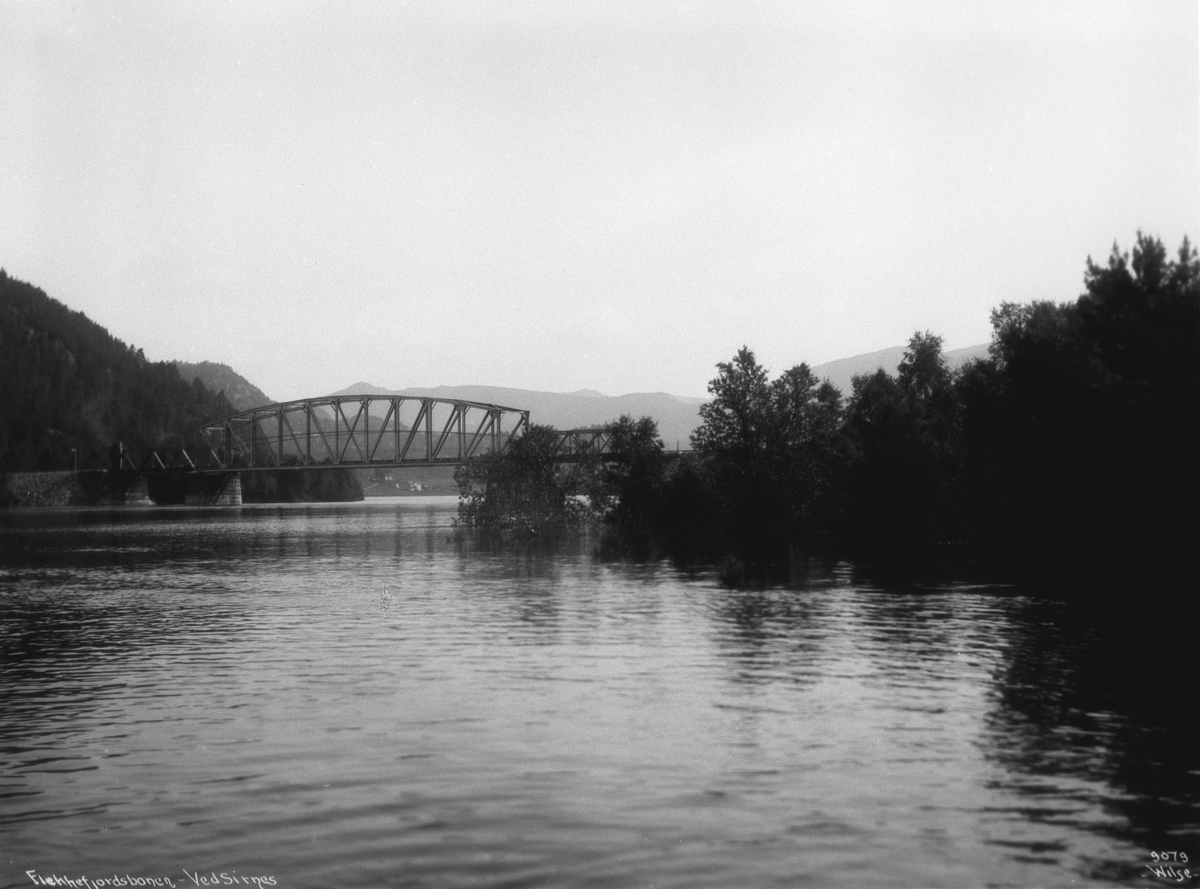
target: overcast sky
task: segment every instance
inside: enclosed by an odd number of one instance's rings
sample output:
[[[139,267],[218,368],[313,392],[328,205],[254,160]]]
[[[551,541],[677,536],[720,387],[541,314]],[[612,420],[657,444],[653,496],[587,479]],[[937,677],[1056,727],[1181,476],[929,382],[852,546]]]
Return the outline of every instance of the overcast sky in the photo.
[[[932,329],[953,349],[989,340],[989,311],[1002,300],[1075,299],[1086,263],[1145,229],[1176,249],[1184,233],[1200,239],[1200,29],[1195,1],[1145,3],[593,3],[577,2],[79,3],[0,0],[0,265],[144,350],[149,359],[226,362],[277,400],[324,394],[360,380],[388,387],[481,384],[548,390],[657,391],[703,396],[717,364],[748,344],[774,375],[803,360],[813,364],[901,344],[917,329]]]

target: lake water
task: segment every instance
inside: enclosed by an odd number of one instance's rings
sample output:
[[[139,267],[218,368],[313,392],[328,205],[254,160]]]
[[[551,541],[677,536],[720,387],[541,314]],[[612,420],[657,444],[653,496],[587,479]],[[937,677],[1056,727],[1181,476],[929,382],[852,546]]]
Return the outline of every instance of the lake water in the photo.
[[[893,887],[1179,885],[1149,869],[1155,853],[1200,857],[1200,747],[1195,730],[1194,632],[1173,613],[1148,613],[1151,590],[1130,590],[1125,607],[1005,586],[883,584],[852,564],[798,561],[786,586],[726,589],[712,573],[685,573],[668,565],[601,562],[589,540],[536,548],[489,549],[449,539],[454,499],[411,498],[346,505],[0,512],[0,886],[28,886],[53,875],[138,885],[275,885],[283,887]]]

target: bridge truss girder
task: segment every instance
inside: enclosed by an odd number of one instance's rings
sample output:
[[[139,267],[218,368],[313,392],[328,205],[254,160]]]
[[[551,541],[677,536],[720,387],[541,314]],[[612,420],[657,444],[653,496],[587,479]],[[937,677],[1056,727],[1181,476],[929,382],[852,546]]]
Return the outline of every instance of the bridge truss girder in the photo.
[[[575,461],[586,455],[609,457],[613,455],[611,444],[612,432],[611,426],[600,426],[558,431],[558,439],[554,456],[563,463]]]
[[[202,427],[195,471],[228,471],[312,467],[376,468],[380,467],[457,465],[478,454],[500,451],[509,440],[529,427],[529,411],[492,404],[417,396],[381,395],[357,395],[298,400],[245,411]]]

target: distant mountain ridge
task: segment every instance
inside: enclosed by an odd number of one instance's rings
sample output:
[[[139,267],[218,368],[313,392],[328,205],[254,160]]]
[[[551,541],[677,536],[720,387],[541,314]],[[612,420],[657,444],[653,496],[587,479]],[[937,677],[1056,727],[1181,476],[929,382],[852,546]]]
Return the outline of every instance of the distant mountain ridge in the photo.
[[[604,425],[626,414],[635,418],[650,416],[658,423],[660,437],[669,449],[688,449],[690,435],[699,422],[698,403],[690,403],[667,393],[634,393],[618,396],[606,396],[589,389],[585,394],[544,392],[503,387],[481,386],[461,386],[417,387],[400,390],[386,390],[363,381],[331,394],[335,396],[377,394],[446,398],[501,405],[530,411],[530,422],[565,429]]]
[[[29,284],[15,280],[0,269],[0,371],[8,395],[0,404],[0,462],[12,468],[47,468],[101,461],[108,446],[119,438],[137,446],[187,438],[201,424],[220,415],[274,404],[272,399],[229,366],[212,362],[148,362],[140,351],[112,337],[105,329]],[[361,381],[333,395],[390,394],[437,397],[498,404],[530,411],[531,421],[563,429],[603,425],[624,415],[653,418],[668,449],[689,448],[690,436],[700,422],[699,409],[706,399],[655,392],[607,396],[591,388],[559,393],[490,386],[446,386],[393,390]],[[874,373],[879,367],[896,374],[905,345],[813,366],[811,370],[849,396],[853,375]],[[987,344],[945,352],[951,368],[987,355]],[[151,414],[145,412],[148,397],[154,404]],[[188,385],[197,378],[202,386]]]
[[[813,374],[820,379],[826,379],[842,392],[843,398],[848,398],[852,391],[852,379],[855,375],[870,374],[881,368],[893,376],[898,374],[899,365],[907,348],[906,344],[833,361],[811,367]],[[972,360],[988,356],[989,344],[981,344],[943,352],[950,370],[954,370]]]
[[[590,389],[560,393],[491,386],[458,386],[416,387],[393,391],[365,382],[360,382],[330,394],[334,396],[361,395],[396,395],[433,397],[479,402],[529,410],[531,422],[566,429],[603,425],[627,414],[636,419],[647,415],[657,422],[660,437],[669,450],[690,448],[690,435],[700,424],[699,408],[707,399],[676,396],[661,392],[608,396]],[[871,374],[880,368],[895,376],[907,346],[895,347],[838,360],[810,368],[819,379],[828,379],[847,399],[852,391],[851,380],[856,374]],[[953,369],[977,357],[986,357],[988,346],[984,344],[945,352],[948,365]]]
[[[360,381],[330,395],[388,395],[429,396],[482,402],[530,410],[532,422],[568,428],[602,425],[625,414],[635,417],[650,416],[658,422],[660,435],[667,446],[686,448],[691,434],[700,423],[699,408],[707,399],[656,392],[609,396],[591,388],[562,393],[491,386],[457,386],[417,387],[395,390]],[[276,403],[263,392],[227,365],[207,361],[195,363],[175,361],[175,365],[186,381],[198,376],[211,391],[224,391],[226,398],[240,411]],[[907,346],[897,346],[813,366],[811,370],[818,379],[827,379],[848,398],[852,390],[852,377],[861,374],[871,374],[880,368],[895,376]],[[946,352],[945,357],[952,370],[971,360],[988,357],[988,344],[980,344]]]

